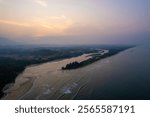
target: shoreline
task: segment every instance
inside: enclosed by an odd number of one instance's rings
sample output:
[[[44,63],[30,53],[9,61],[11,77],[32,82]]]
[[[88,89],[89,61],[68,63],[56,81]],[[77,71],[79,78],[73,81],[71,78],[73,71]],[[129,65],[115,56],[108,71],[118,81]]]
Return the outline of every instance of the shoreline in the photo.
[[[27,93],[30,92],[30,91],[32,88],[36,79],[38,78],[34,77],[36,78],[31,77],[27,77],[27,78],[26,77],[22,77],[25,70],[29,68],[36,67],[44,65],[49,64],[56,62],[60,62],[69,60],[81,57],[84,55],[87,55],[84,57],[88,58],[89,56],[91,57],[93,53],[89,53],[91,54],[83,54],[79,56],[75,57],[68,58],[64,59],[51,61],[44,63],[33,65],[27,66],[23,72],[16,77],[16,80],[21,78],[22,79],[26,79],[28,80],[26,81],[19,85],[21,86],[16,89],[13,89],[13,87],[9,88],[9,89],[4,91],[4,93],[7,95],[5,95],[0,99],[4,100],[8,100],[13,99],[11,100],[20,99],[25,96],[26,96]],[[126,49],[115,54],[110,56],[105,57],[101,59],[100,60],[110,57],[111,57],[127,50],[130,49],[129,47],[128,49]],[[15,81],[14,86],[16,83]]]
[[[68,58],[65,58],[54,60],[41,63],[34,64],[26,66],[24,70],[22,72],[22,73],[19,73],[19,75],[17,77],[21,74],[24,72],[25,69],[32,67],[34,67],[45,64],[54,62],[58,62],[68,59],[70,59],[78,57],[85,55],[87,54],[83,54],[81,55]],[[92,53],[88,53],[90,54],[85,57],[87,57],[91,56]]]
[[[46,62],[33,64],[31,65],[27,65],[24,69],[24,70],[23,70],[16,76],[15,81],[16,81],[17,78],[24,73],[24,71],[29,68],[34,67],[45,64],[54,62],[58,62],[66,59],[69,59],[77,57],[84,55],[84,54],[81,55],[72,57],[59,59],[55,60],[48,61]],[[11,82],[12,83],[9,83],[4,86],[2,90],[3,94],[0,98],[1,101],[7,94],[5,94],[5,88],[7,87],[6,91],[8,89],[9,89],[14,86],[15,82]],[[9,87],[10,86],[12,87]]]
[[[15,89],[14,90],[12,86],[11,88],[6,90],[5,93],[6,95],[1,99],[4,100],[14,100],[19,99],[25,95],[29,90],[30,92],[30,90],[33,86],[34,82],[36,78],[25,78],[28,80],[26,81],[21,84],[20,85],[18,88]]]
[[[89,56],[87,56],[93,54],[91,53],[89,54],[83,54],[79,56],[69,58],[57,60],[47,62],[39,64],[30,65],[25,68],[24,71],[19,74],[16,78],[15,82],[13,83],[6,84],[8,85],[11,84],[13,86],[6,88],[8,89],[4,90],[3,89],[4,95],[1,99],[2,100],[8,100],[13,99],[11,100],[19,99],[28,93],[33,86],[34,82],[35,82],[36,78],[28,77],[27,78],[23,77],[23,79],[27,79],[27,81],[25,81],[18,86],[16,86],[19,88],[14,89],[14,87],[16,87],[15,85],[18,79],[19,81],[21,77],[22,79],[23,73],[24,73],[26,69],[31,69],[29,68],[37,67],[41,65],[51,64],[52,63],[64,61],[77,58],[84,57],[85,57],[85,61]],[[60,68],[59,70],[61,70]]]

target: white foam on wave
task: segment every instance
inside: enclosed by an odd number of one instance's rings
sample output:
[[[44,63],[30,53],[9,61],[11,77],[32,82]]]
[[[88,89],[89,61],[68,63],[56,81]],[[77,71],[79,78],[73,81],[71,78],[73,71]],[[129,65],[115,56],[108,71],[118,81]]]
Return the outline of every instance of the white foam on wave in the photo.
[[[70,86],[66,86],[61,89],[61,92],[64,94],[71,94],[72,92],[72,88],[73,90],[76,86],[77,87],[78,84],[74,82],[75,83],[70,84]]]

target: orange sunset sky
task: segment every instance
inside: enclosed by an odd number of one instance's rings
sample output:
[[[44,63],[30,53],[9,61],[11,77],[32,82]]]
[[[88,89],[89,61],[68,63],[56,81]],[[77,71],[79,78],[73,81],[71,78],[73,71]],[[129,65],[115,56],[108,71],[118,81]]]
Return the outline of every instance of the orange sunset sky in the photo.
[[[150,30],[150,0],[0,0],[0,37],[5,37],[17,41],[29,43],[38,43],[61,44],[80,44],[114,43],[120,42],[125,43],[126,41],[130,42],[131,38],[135,38],[133,40],[141,41],[141,39],[136,37],[143,37],[144,34],[148,38]]]

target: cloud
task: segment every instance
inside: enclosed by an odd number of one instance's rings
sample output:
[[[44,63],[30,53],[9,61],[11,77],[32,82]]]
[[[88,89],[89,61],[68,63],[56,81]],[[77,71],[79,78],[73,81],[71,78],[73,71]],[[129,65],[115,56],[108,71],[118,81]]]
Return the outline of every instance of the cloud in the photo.
[[[29,27],[31,26],[29,24],[14,22],[16,21],[6,20],[0,20],[0,24],[6,24],[18,26]]]
[[[36,3],[41,6],[43,7],[47,7],[48,5],[46,1],[47,0],[35,0],[35,4]]]
[[[8,35],[13,37],[14,36],[15,38],[19,37],[23,37],[25,35],[26,35],[25,37],[40,37],[56,35],[66,35],[66,30],[72,26],[73,24],[73,23],[72,19],[69,18],[64,15],[59,15],[61,16],[50,16],[39,18],[41,17],[30,20],[22,20],[18,21],[18,20],[13,21],[15,20],[4,19],[0,19],[0,35],[3,35],[8,36]]]
[[[40,18],[33,22],[35,23],[37,23],[35,24],[39,26],[35,29],[39,29],[36,34],[35,37],[42,37],[50,35],[65,35],[65,30],[69,28],[71,25],[72,27],[73,22],[72,20],[63,15],[61,16],[52,16],[45,18]]]
[[[49,19],[56,20],[66,20],[68,18],[64,15],[60,16],[53,16],[49,17]]]

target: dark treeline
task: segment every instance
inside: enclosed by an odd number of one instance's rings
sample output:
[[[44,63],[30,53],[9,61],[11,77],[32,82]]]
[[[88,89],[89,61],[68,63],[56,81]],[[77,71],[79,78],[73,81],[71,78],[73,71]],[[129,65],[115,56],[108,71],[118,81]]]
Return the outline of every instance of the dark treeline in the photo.
[[[93,57],[89,59],[81,62],[78,62],[76,61],[68,64],[64,67],[62,67],[62,70],[67,70],[76,69],[82,67],[83,67],[90,64],[102,59],[107,57],[112,56],[118,53],[127,49],[131,48],[133,46],[125,46],[127,47],[124,46],[120,47],[116,46],[118,47],[113,47],[110,49],[109,47],[109,52],[103,55],[102,55],[99,53],[91,55]]]
[[[14,82],[16,77],[22,72],[23,72],[26,67],[30,65],[43,63],[45,62],[62,59],[79,56],[85,53],[97,52],[97,50],[95,49],[84,47],[33,47],[35,48],[29,47],[22,47],[18,46],[20,47],[0,47],[0,96],[1,98],[4,94],[3,91],[2,91],[6,84],[12,83]]]
[[[97,56],[93,56],[92,59],[87,60],[80,63],[76,62],[70,64],[63,68],[64,69],[73,69],[81,67],[91,63],[102,58],[104,58],[107,56],[109,56],[115,54],[115,53],[124,50],[122,49],[128,49],[123,46],[82,46],[64,47],[43,47],[19,46],[14,46],[10,47],[0,46],[0,96],[1,98],[4,94],[2,90],[6,85],[7,84],[12,83],[14,82],[16,77],[22,72],[23,72],[26,67],[30,65],[43,63],[55,60],[63,59],[73,57],[79,56],[83,54],[93,53],[97,53],[101,48],[104,49],[109,49],[111,52],[106,55],[102,56],[101,57],[101,58],[97,58]]]

